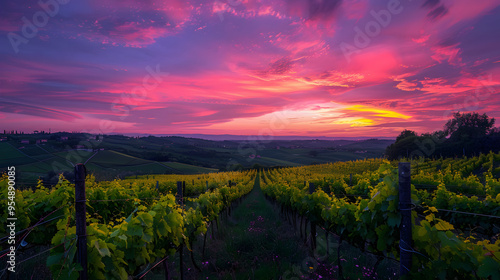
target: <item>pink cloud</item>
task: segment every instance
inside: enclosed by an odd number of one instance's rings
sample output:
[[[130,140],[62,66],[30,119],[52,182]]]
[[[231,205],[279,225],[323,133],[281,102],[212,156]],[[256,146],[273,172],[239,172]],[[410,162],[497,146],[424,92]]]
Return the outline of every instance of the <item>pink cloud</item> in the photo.
[[[367,0],[353,0],[349,1],[344,1],[342,4],[342,8],[345,15],[348,19],[354,19],[358,20],[363,18],[366,14],[368,11],[369,5],[369,1]]]
[[[38,117],[68,121],[72,121],[76,119],[81,119],[82,117],[81,115],[73,113],[68,111],[56,110],[49,108],[38,106],[29,105],[21,103],[5,101],[0,102],[0,111],[11,113],[26,115],[34,116]]]
[[[121,38],[124,42],[125,46],[138,47],[149,45],[155,42],[156,38],[162,37],[169,33],[169,31],[167,28],[155,27],[139,28],[136,22],[130,22],[123,25],[119,26],[114,30],[109,33],[110,37]]]
[[[416,42],[417,43],[422,44],[428,41],[430,36],[430,34],[425,34],[427,35],[422,35],[421,37],[412,39],[412,41]]]
[[[318,86],[341,87],[353,87],[357,84],[364,81],[365,77],[361,74],[355,73],[345,73],[333,71],[326,71],[326,72],[312,76],[308,76],[298,79],[306,84],[310,84]]]
[[[444,62],[442,61],[446,61],[449,63],[453,65],[460,65],[462,61],[462,59],[460,56],[461,52],[460,48],[458,48],[456,44],[451,46],[445,46],[443,47],[437,46],[432,49],[434,51],[434,55],[431,56],[433,59],[440,63]]]
[[[348,70],[360,73],[365,77],[364,82],[379,82],[387,80],[393,75],[397,74],[401,68],[401,61],[397,52],[397,51],[387,46],[383,48],[379,46],[377,47],[367,48],[357,55],[353,57],[352,62],[348,66]]]
[[[88,40],[108,45],[116,46],[120,45],[128,47],[144,47],[155,43],[156,39],[174,34],[183,29],[186,24],[192,20],[195,13],[198,13],[193,5],[186,1],[174,0],[167,2],[156,0],[141,2],[129,0],[122,1],[114,0],[107,0],[99,1],[93,0],[90,4],[94,10],[93,14],[78,23],[81,31],[78,36]]]
[[[420,90],[418,83],[414,82],[410,82],[404,79],[395,79],[395,81],[399,81],[399,82],[396,87],[401,90],[407,91],[411,91]]]
[[[488,12],[494,8],[500,5],[497,0],[490,0],[478,1],[473,4],[469,1],[465,0],[446,0],[448,1],[443,1],[447,7],[448,11],[447,15],[440,20],[441,22],[437,24],[436,28],[441,29],[448,28],[458,23],[474,19]]]

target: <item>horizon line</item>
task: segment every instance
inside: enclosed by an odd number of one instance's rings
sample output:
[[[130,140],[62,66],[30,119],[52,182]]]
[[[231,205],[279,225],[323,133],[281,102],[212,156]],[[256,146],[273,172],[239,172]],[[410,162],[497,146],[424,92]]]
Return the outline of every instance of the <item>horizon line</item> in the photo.
[[[145,136],[166,137],[170,136],[177,137],[205,139],[201,137],[227,137],[240,138],[249,137],[256,138],[254,137],[268,139],[269,137],[276,138],[296,138],[290,140],[351,140],[355,139],[364,140],[372,139],[383,140],[395,140],[397,137],[381,136],[377,137],[369,136],[322,136],[316,135],[312,136],[304,135],[270,135],[240,134],[217,134],[195,133],[148,133],[126,132],[117,132],[105,134],[106,133],[91,133],[83,131],[61,131],[51,132],[35,130],[31,132],[20,131],[16,134],[7,133],[4,135],[18,135],[27,134],[27,135],[42,134],[42,131],[46,134],[68,133],[73,134],[109,135],[138,136]],[[232,139],[235,140],[246,140],[244,139]],[[257,140],[255,139],[245,139],[248,140]],[[210,139],[206,139],[204,140],[212,140]],[[37,131],[40,133],[35,133]]]

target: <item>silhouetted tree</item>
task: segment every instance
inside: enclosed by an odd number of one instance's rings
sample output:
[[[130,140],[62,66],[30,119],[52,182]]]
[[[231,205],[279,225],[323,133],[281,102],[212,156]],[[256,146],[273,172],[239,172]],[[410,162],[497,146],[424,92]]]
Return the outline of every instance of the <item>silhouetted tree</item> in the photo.
[[[490,150],[495,152],[500,150],[500,134],[499,129],[494,128],[495,118],[490,118],[485,114],[481,115],[475,112],[471,113],[463,113],[457,112],[453,114],[453,118],[447,121],[442,131],[437,131],[430,133],[424,133],[418,137],[415,132],[405,129],[397,138],[395,143],[386,148],[386,154],[389,159],[396,159],[402,157],[411,157],[414,155],[430,157],[441,156],[449,156],[476,155],[480,153],[488,153]]]
[[[472,113],[467,113],[460,114],[460,112],[453,113],[453,118],[446,123],[444,127],[444,132],[446,136],[450,136],[450,140],[463,140],[473,138],[477,138],[484,137],[493,131],[495,121],[494,117],[490,119],[486,114],[480,115],[476,112]]]
[[[413,132],[415,131],[405,129],[405,131],[404,129],[396,139],[396,142],[398,142],[404,139],[405,138],[413,136],[417,136],[416,132]]]

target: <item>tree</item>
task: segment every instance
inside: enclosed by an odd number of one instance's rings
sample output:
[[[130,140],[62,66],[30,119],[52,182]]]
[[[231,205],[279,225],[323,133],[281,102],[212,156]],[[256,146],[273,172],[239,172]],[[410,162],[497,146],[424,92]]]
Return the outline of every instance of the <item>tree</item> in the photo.
[[[419,136],[412,135],[414,136],[408,136],[404,138],[400,138],[399,140],[392,144],[387,147],[385,153],[389,160],[394,160],[403,157],[409,158],[414,156],[414,151],[418,151],[419,147],[415,142],[419,140]]]
[[[396,142],[387,147],[386,154],[389,159],[396,159],[402,157],[424,156],[429,157],[442,156],[447,157],[467,155],[473,155],[481,153],[495,152],[500,150],[500,134],[499,129],[494,127],[495,119],[489,117],[485,114],[481,115],[475,112],[471,113],[463,113],[457,112],[453,114],[453,118],[447,121],[442,131],[437,131],[430,133],[424,133],[420,136],[416,136],[415,132],[408,130],[404,130],[397,138]]]
[[[480,115],[476,112],[472,113],[463,113],[457,112],[453,114],[453,119],[449,120],[444,127],[444,132],[446,136],[450,136],[450,140],[454,141],[458,141],[462,140],[466,141],[473,138],[478,138],[485,137],[493,131],[494,127],[495,119],[493,118],[490,119],[486,114]]]
[[[405,129],[405,130],[402,131],[398,137],[397,135],[396,142],[398,142],[406,138],[413,136],[417,136],[416,132],[413,132],[415,131]]]

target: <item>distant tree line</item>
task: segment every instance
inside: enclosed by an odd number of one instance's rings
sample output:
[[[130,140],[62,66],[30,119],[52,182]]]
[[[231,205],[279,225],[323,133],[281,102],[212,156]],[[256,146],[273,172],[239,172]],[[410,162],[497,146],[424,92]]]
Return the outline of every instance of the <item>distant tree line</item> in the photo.
[[[491,151],[496,152],[500,151],[500,129],[494,127],[495,119],[489,117],[485,114],[480,115],[476,112],[470,113],[463,113],[457,112],[453,114],[453,118],[447,121],[442,130],[419,135],[415,132],[410,130],[403,130],[394,143],[387,147],[386,152],[386,156],[391,160],[404,157],[409,158],[422,156],[431,158],[440,157],[472,156]]]

